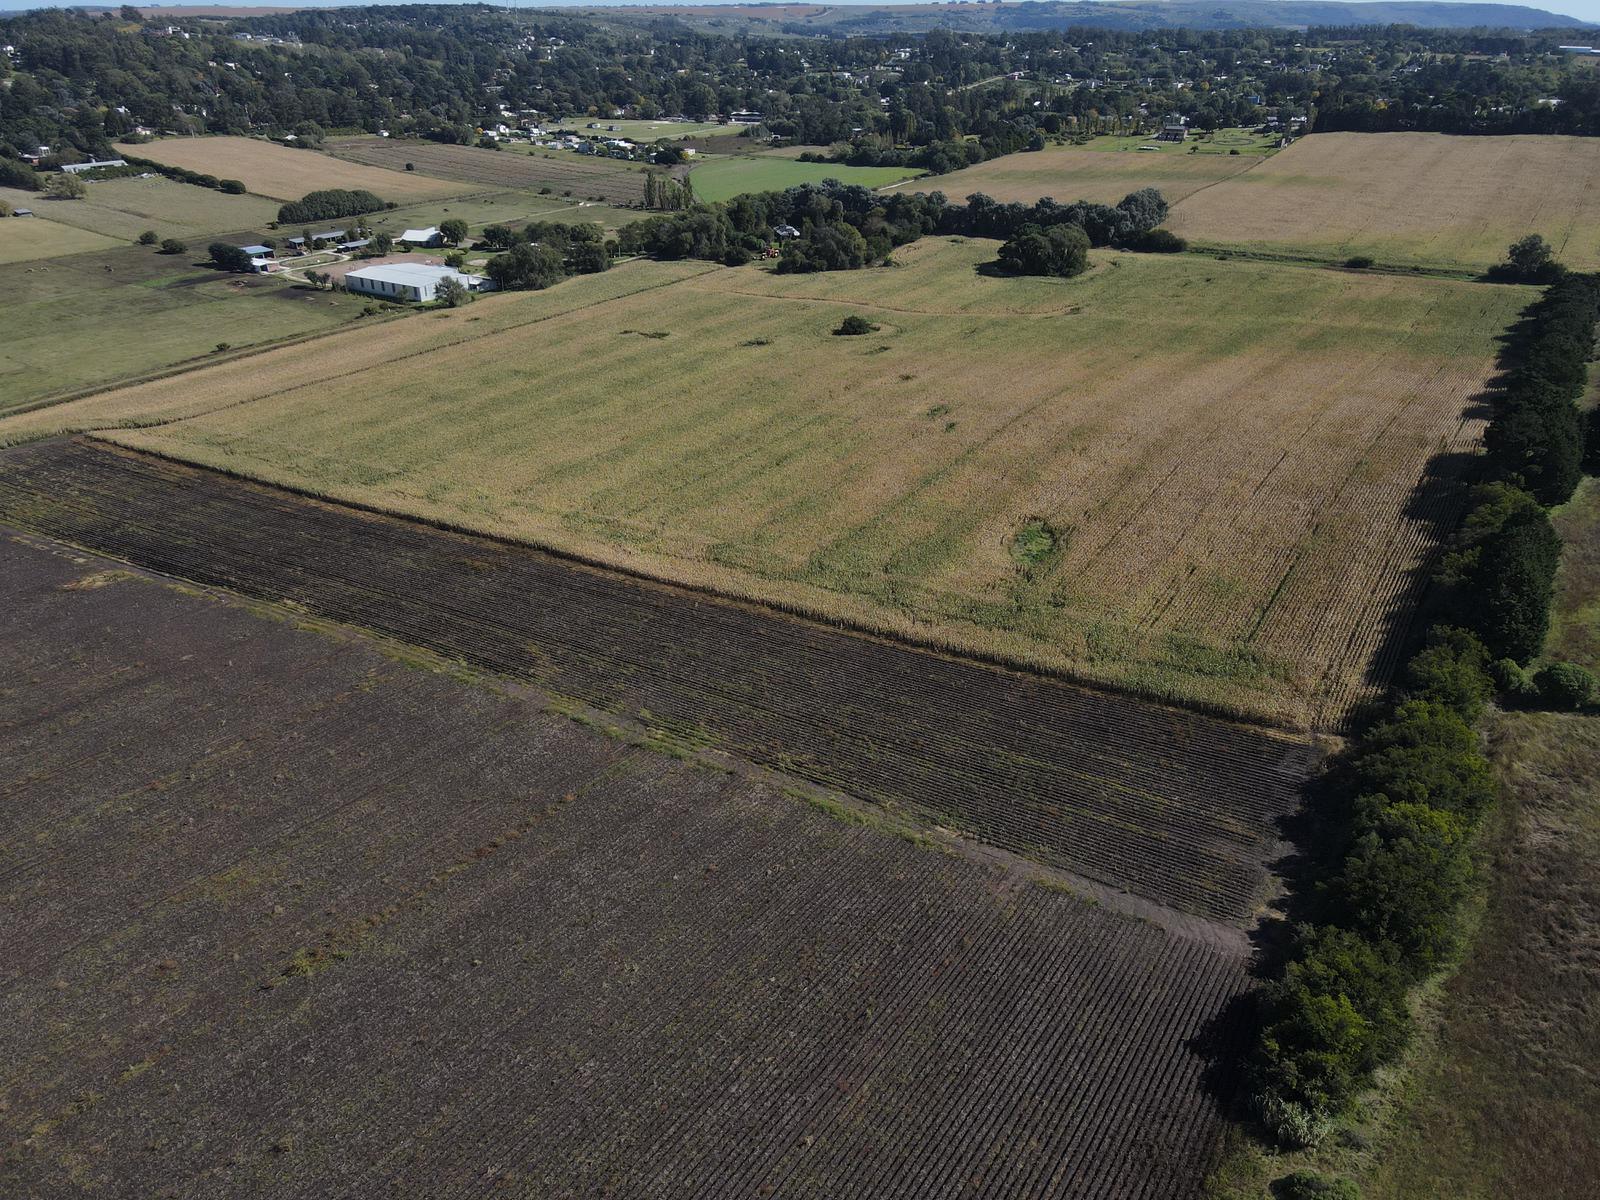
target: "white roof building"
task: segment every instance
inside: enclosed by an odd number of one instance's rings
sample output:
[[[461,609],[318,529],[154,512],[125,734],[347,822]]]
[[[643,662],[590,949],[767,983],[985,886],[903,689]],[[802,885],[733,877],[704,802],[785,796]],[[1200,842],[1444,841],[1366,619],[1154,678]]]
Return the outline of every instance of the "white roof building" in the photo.
[[[393,240],[397,242],[424,245],[430,245],[443,244],[443,235],[437,227],[405,230]]]
[[[97,161],[92,159],[86,162],[62,165],[61,171],[74,174],[86,171],[102,168],[124,167],[128,165],[124,159],[115,158],[106,160]]]
[[[472,292],[493,290],[493,282],[482,276],[466,274],[449,267],[409,263],[392,263],[372,266],[348,272],[343,279],[348,291],[404,302],[425,303],[435,299],[438,285],[446,279],[454,279]]]

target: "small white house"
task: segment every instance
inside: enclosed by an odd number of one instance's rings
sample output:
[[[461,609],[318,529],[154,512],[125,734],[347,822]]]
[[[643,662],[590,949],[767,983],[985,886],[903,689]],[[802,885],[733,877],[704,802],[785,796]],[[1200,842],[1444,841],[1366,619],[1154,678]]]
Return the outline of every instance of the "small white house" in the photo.
[[[426,303],[435,299],[439,284],[446,279],[454,279],[472,292],[493,290],[493,283],[485,277],[463,273],[452,268],[411,263],[379,264],[349,272],[343,278],[348,291],[400,302]]]
[[[405,230],[394,239],[396,243],[429,247],[443,246],[444,238],[440,230],[435,226],[426,228]]]

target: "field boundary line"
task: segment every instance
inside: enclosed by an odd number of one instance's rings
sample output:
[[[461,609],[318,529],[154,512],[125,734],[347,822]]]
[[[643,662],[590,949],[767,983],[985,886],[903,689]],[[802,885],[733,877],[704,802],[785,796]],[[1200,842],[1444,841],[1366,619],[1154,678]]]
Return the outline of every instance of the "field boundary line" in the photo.
[[[685,744],[644,721],[596,707],[576,697],[489,670],[350,621],[309,613],[294,605],[188,579],[63,538],[36,533],[12,524],[0,524],[0,536],[57,554],[87,555],[163,586],[198,595],[335,640],[367,644],[401,665],[444,675],[535,703],[544,711],[564,717],[596,733],[714,773],[733,775],[765,784],[788,799],[804,803],[845,824],[861,824],[890,833],[925,849],[997,869],[1008,884],[1035,884],[1151,924],[1176,937],[1244,957],[1251,954],[1248,929],[1170,907],[1133,892],[1121,890],[1058,866],[1042,863],[948,827],[862,800],[854,795],[714,747]]]
[[[731,590],[684,582],[661,573],[533,539],[521,539],[438,518],[428,517],[361,501],[342,499],[288,483],[271,482],[238,470],[198,463],[162,450],[122,443],[113,438],[115,428],[67,435],[47,435],[34,442],[79,440],[115,454],[146,458],[229,479],[269,492],[276,492],[330,508],[423,527],[456,537],[536,553],[603,575],[625,578],[677,593],[848,634],[950,662],[1128,699],[1167,711],[1194,714],[1258,732],[1289,745],[1319,747],[1343,741],[1339,728],[1303,724],[1200,700],[1179,700],[1118,685],[998,651],[969,648],[958,641],[924,637],[818,609],[799,601],[783,602]]]
[[[126,379],[56,399],[37,402],[0,413],[0,423],[7,417],[39,411],[104,393],[153,382],[235,362],[290,345],[357,332],[352,323],[302,337],[294,337],[247,349],[239,354],[221,358],[206,357],[204,361],[186,359],[185,364],[144,377]],[[489,331],[481,331],[394,357],[388,362],[398,362],[521,329],[569,314],[582,312],[616,300],[627,299],[654,290],[687,282],[720,268],[712,264],[703,271],[683,278],[649,284],[636,290]],[[116,429],[155,429],[273,398],[313,384],[299,382],[293,386],[198,411],[165,418],[129,418],[75,431],[85,434]],[[362,330],[415,315],[421,310],[405,310],[382,314],[382,320],[357,327]],[[317,384],[361,374],[367,367],[323,376]],[[4,441],[4,424],[0,424],[0,447],[21,443]],[[24,441],[43,440],[63,434],[47,433]]]

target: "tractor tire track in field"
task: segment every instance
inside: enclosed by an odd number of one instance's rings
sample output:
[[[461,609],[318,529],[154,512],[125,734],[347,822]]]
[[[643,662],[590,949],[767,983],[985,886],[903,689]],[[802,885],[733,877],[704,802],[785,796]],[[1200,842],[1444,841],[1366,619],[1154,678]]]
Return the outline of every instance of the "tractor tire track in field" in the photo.
[[[0,455],[0,519],[170,575],[300,607],[618,713],[692,745],[708,745],[1192,915],[1247,924],[1268,895],[1270,860],[1280,851],[1276,823],[1292,809],[1315,756],[1307,743],[1228,721],[954,659],[566,561],[542,552],[314,501],[153,457],[78,441],[27,446]]]

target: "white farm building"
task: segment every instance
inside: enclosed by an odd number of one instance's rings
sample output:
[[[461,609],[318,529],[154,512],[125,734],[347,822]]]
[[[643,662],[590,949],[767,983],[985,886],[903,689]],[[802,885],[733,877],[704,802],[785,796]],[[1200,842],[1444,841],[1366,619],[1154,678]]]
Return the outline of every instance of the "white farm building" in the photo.
[[[350,271],[343,277],[347,291],[375,296],[391,300],[421,303],[434,301],[439,284],[446,279],[454,279],[472,292],[493,290],[493,282],[482,276],[467,274],[448,267],[409,263],[391,263],[371,266]]]

